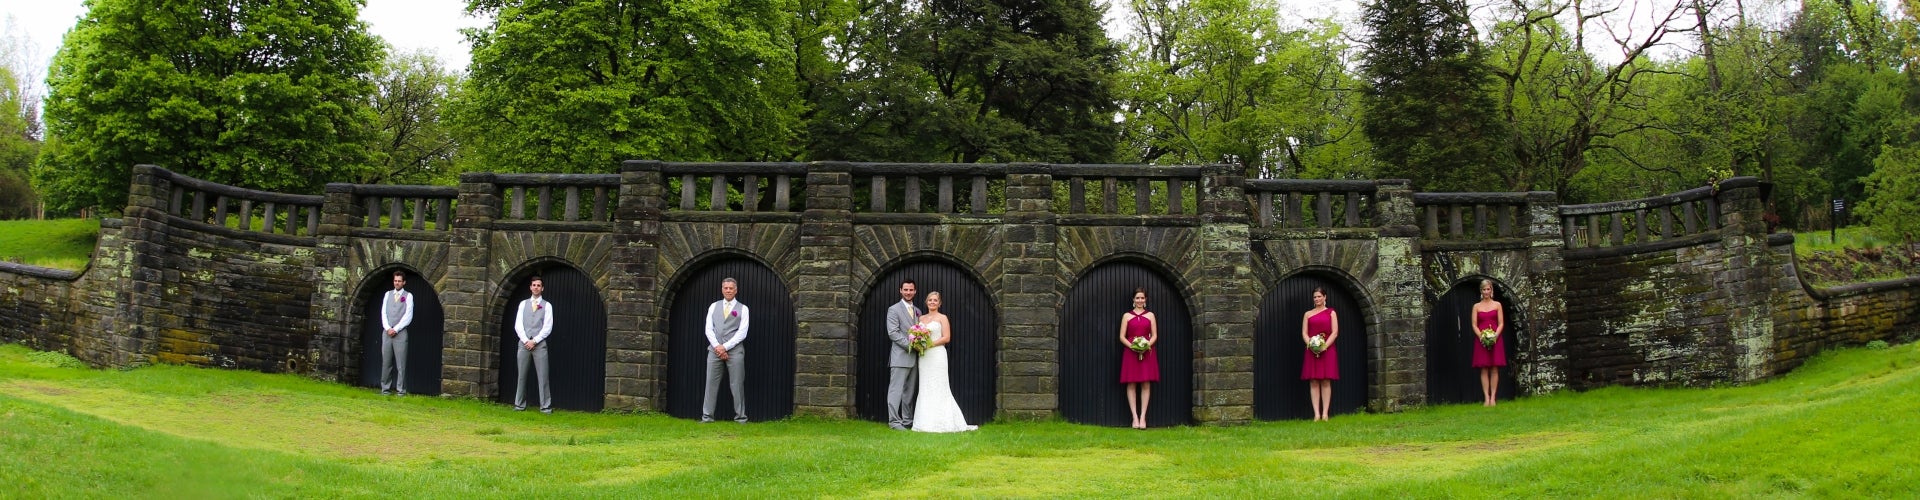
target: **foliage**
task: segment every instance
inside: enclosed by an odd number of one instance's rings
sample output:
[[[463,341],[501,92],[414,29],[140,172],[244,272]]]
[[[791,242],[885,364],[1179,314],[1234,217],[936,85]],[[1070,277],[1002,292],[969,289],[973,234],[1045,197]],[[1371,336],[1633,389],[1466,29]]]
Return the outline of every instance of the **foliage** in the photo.
[[[379,43],[358,19],[358,2],[343,0],[207,0],[159,3],[133,0],[93,0],[81,21],[68,33],[52,64],[46,110],[49,139],[33,175],[51,209],[61,210],[93,206],[116,209],[125,204],[131,165],[150,163],[213,182],[281,192],[317,193],[325,182],[346,179],[368,163],[367,143],[375,118],[368,104],[374,87],[367,80],[381,56]]]
[[[1499,187],[1495,172],[1503,152],[1500,141],[1507,137],[1490,89],[1494,82],[1464,0],[1369,0],[1362,9],[1362,21],[1370,34],[1362,66],[1368,85],[1363,101],[1367,110],[1362,124],[1378,161],[1377,177],[1411,179],[1416,189],[1432,191],[1461,190],[1489,190]]]
[[[0,260],[4,260],[45,267],[73,270],[84,269],[88,263],[100,230],[100,221],[96,219],[52,219],[48,220],[22,220],[0,221]]]
[[[1240,166],[1249,178],[1304,177],[1359,177],[1371,165],[1364,134],[1359,133],[1358,80],[1347,71],[1341,27],[1329,20],[1317,21],[1302,29],[1282,29],[1276,4],[1269,0],[1132,0],[1126,19],[1130,26],[1119,90],[1122,113],[1122,161],[1161,164],[1233,163]]]
[[[1876,236],[1884,240],[1912,242],[1920,238],[1920,147],[1901,145],[1887,145],[1879,156],[1874,159],[1874,170],[1865,179],[1864,183],[1869,196],[1859,207],[1858,213],[1869,221]]]
[[[1116,133],[1111,85],[1119,54],[1100,26],[1101,14],[1092,3],[1030,0],[939,0],[924,2],[858,1],[859,14],[828,47],[842,69],[836,83],[819,87],[812,104],[817,110],[809,126],[809,157],[819,160],[993,162],[1026,161],[1103,163],[1113,156]]]
[[[31,51],[23,36],[16,32],[18,27],[9,16],[0,37],[0,220],[26,218],[36,213],[38,198],[30,183],[29,169],[40,147],[40,137],[38,107],[30,93],[31,83],[22,78]]]
[[[451,114],[471,169],[513,172],[614,172],[622,160],[643,158],[682,161],[759,161],[795,158],[795,131],[802,106],[796,92],[793,4],[785,0],[722,2],[707,0],[594,0],[577,2],[472,0],[469,12],[492,18],[492,25],[466,33],[473,46],[470,72]]]
[[[33,135],[32,123],[38,120],[34,110],[26,100],[24,84],[17,79],[12,69],[0,64],[0,220],[25,218],[34,214],[38,198],[29,181],[29,167],[39,148],[39,141]]]
[[[655,414],[533,414],[467,398],[382,398],[367,390],[290,375],[166,366],[117,371],[41,367],[26,361],[26,348],[0,345],[0,408],[9,432],[0,433],[0,481],[26,497],[233,496],[337,497],[354,496],[457,497],[540,496],[563,490],[592,496],[706,497],[724,483],[728,494],[749,497],[817,497],[859,492],[875,496],[1085,497],[1329,496],[1341,497],[1616,496],[1634,497],[1901,496],[1920,487],[1920,455],[1898,451],[1920,427],[1920,399],[1905,396],[1920,387],[1920,346],[1838,351],[1816,357],[1787,375],[1750,386],[1713,389],[1608,389],[1530,397],[1489,408],[1457,404],[1389,414],[1339,416],[1329,422],[1280,421],[1232,427],[1187,427],[1140,431],[1051,422],[993,422],[965,436],[890,432],[877,423],[808,418],[721,428]],[[528,457],[565,467],[526,467]]]
[[[355,183],[425,184],[451,184],[456,182],[455,158],[458,148],[452,133],[442,121],[442,111],[450,98],[451,91],[459,86],[460,76],[447,70],[433,53],[421,50],[395,54],[389,49],[389,55],[373,78],[377,89],[371,106],[380,118],[378,132],[372,147],[374,166],[356,177]]]

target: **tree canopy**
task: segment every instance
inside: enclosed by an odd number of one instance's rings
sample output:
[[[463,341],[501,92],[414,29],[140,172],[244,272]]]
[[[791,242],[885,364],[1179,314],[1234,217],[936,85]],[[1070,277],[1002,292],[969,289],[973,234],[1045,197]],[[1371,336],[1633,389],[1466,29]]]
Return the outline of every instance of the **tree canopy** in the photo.
[[[473,0],[469,11],[493,18],[491,25],[466,33],[473,46],[469,75],[451,117],[462,136],[471,168],[496,171],[615,172],[621,160],[643,158],[690,161],[758,161],[795,159],[797,118],[802,108],[796,89],[792,20],[796,7],[786,0],[627,0],[535,1]]]
[[[374,88],[365,77],[375,71],[382,48],[358,18],[358,2],[347,0],[209,0],[166,2],[131,0],[91,0],[88,12],[66,37],[52,64],[45,110],[49,140],[34,171],[35,182],[51,209],[63,210],[93,206],[116,209],[125,203],[131,165],[148,162],[210,181],[266,190],[317,193],[324,183],[368,166],[367,142],[376,118],[368,104]]]

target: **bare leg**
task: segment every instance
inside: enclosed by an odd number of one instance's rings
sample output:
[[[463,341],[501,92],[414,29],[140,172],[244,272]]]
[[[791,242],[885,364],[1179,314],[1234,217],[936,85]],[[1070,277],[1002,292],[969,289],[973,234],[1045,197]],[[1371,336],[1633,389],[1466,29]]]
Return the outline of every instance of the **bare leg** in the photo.
[[[1482,402],[1483,406],[1487,406],[1488,395],[1488,387],[1489,383],[1487,369],[1483,367],[1479,369],[1479,377],[1478,377],[1482,391]]]
[[[1125,390],[1129,407],[1130,416],[1132,417],[1132,427],[1136,428],[1140,427],[1140,415],[1137,398],[1136,389],[1140,384],[1136,383],[1130,383],[1125,385]]]
[[[1151,382],[1139,383],[1141,389],[1140,398],[1140,407],[1137,419],[1139,423],[1139,428],[1147,428],[1146,417],[1151,395]]]
[[[1498,367],[1492,367],[1487,370],[1490,378],[1487,391],[1488,391],[1487,402],[1488,406],[1493,406],[1497,405],[1497,392],[1499,384],[1499,380],[1500,376]]]
[[[1332,389],[1330,380],[1321,380],[1322,388],[1320,395],[1321,399],[1320,407],[1321,415],[1321,420],[1325,421],[1330,419],[1330,406]]]
[[[1312,408],[1314,421],[1318,421],[1320,414],[1320,400],[1319,395],[1321,391],[1319,380],[1309,380],[1309,384],[1310,392],[1309,397]]]

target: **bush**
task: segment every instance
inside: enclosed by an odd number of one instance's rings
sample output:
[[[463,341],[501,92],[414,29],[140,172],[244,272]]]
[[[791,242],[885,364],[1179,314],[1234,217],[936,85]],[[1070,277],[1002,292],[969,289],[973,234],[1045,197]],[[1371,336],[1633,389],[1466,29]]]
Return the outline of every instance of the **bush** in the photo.
[[[1866,344],[1866,347],[1871,350],[1886,350],[1890,345],[1884,340],[1875,340]]]

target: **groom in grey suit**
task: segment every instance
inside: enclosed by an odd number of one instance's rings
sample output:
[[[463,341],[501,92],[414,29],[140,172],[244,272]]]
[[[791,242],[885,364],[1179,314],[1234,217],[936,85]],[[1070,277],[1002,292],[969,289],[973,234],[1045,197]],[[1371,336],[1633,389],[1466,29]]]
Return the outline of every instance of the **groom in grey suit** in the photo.
[[[917,355],[911,350],[908,329],[918,323],[919,310],[912,304],[917,290],[914,281],[909,279],[902,282],[899,292],[902,300],[889,308],[887,316],[887,335],[891,342],[889,362],[890,371],[887,398],[889,427],[896,430],[909,430],[912,425],[917,388]]]

